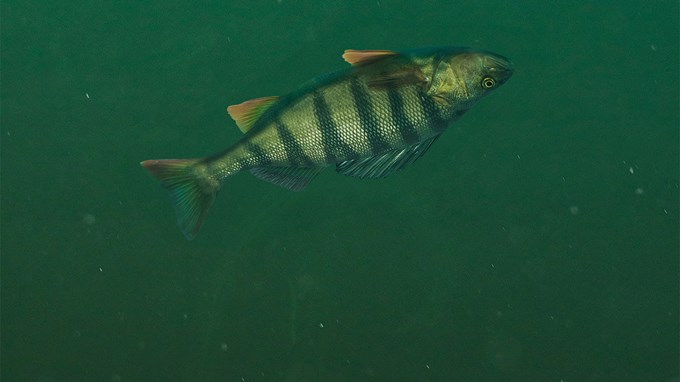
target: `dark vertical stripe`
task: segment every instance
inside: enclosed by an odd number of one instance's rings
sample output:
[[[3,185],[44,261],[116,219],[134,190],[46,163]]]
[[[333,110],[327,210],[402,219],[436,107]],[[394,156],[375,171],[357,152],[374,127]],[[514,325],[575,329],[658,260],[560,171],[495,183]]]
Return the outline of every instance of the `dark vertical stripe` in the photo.
[[[421,92],[418,97],[420,99],[421,105],[425,115],[428,120],[428,124],[432,130],[436,132],[440,132],[447,127],[447,121],[441,117],[439,109],[432,98],[425,93]]]
[[[352,147],[351,147],[341,139],[337,126],[332,117],[331,112],[323,96],[320,92],[313,92],[313,99],[314,113],[318,123],[322,136],[323,152],[327,163],[337,162],[337,160],[357,156],[357,154]]]
[[[371,149],[374,154],[377,154],[385,151],[390,148],[390,145],[380,133],[379,122],[373,111],[371,98],[357,78],[353,78],[350,82],[350,89],[360,121],[360,125],[368,138]]]
[[[314,163],[305,153],[301,146],[288,127],[281,121],[275,121],[276,128],[282,142],[286,155],[287,162],[292,165],[308,167],[315,167]]]
[[[259,145],[254,143],[250,141],[245,141],[244,147],[251,155],[252,160],[254,165],[259,166],[266,166],[271,164],[271,160],[267,154]]]
[[[388,95],[389,103],[393,121],[402,137],[402,141],[409,144],[417,142],[419,139],[418,133],[415,127],[407,116],[404,107],[404,103],[401,94],[398,90],[389,90]]]

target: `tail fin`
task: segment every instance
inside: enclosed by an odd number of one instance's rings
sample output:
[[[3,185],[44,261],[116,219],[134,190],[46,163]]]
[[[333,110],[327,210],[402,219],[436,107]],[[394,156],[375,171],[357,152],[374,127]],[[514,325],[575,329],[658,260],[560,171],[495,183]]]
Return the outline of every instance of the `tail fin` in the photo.
[[[168,191],[177,216],[177,221],[181,231],[188,240],[193,239],[198,232],[204,220],[206,214],[213,202],[219,186],[216,182],[212,182],[200,176],[200,172],[195,171],[195,165],[201,159],[172,159],[168,160],[147,160],[139,163],[160,181],[163,187]]]

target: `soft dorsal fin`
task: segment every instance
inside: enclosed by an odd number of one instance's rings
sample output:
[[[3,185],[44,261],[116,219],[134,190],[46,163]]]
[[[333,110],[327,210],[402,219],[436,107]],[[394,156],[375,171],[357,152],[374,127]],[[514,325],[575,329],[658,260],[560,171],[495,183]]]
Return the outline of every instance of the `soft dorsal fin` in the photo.
[[[237,105],[228,106],[227,110],[229,114],[236,123],[240,130],[245,133],[249,130],[257,119],[271,106],[278,100],[279,96],[273,96],[269,97],[265,97],[249,100]]]
[[[364,65],[370,63],[392,56],[398,55],[400,53],[389,50],[359,50],[347,49],[342,56],[344,60],[354,66],[360,65]]]

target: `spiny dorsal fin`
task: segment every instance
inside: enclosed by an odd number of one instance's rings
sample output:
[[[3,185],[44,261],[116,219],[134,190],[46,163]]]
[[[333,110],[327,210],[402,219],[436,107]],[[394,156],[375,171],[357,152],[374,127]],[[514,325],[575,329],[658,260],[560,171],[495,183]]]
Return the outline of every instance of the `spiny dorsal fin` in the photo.
[[[398,55],[400,53],[389,50],[359,50],[347,49],[342,56],[344,60],[354,66],[367,64],[392,56]]]
[[[249,130],[257,119],[272,105],[278,100],[279,96],[273,96],[269,97],[265,97],[249,100],[237,105],[228,106],[227,110],[229,114],[236,123],[240,130],[245,133]]]

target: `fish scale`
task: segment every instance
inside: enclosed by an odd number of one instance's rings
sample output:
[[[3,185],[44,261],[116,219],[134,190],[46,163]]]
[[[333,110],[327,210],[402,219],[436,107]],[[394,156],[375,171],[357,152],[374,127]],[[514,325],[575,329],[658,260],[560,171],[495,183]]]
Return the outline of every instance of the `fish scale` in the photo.
[[[408,166],[424,155],[444,130],[482,98],[503,84],[512,76],[513,68],[510,61],[498,54],[466,48],[444,47],[395,52],[386,50],[346,50],[343,57],[352,67],[313,79],[287,95],[254,99],[229,107],[228,112],[244,135],[240,140],[223,152],[200,159],[147,160],[140,163],[169,191],[181,231],[189,240],[195,236],[224,181],[236,173],[247,170],[259,178],[295,191],[303,190],[326,166],[334,165],[338,173],[360,178],[382,178]]]

